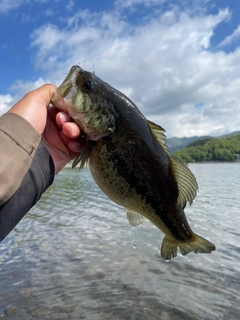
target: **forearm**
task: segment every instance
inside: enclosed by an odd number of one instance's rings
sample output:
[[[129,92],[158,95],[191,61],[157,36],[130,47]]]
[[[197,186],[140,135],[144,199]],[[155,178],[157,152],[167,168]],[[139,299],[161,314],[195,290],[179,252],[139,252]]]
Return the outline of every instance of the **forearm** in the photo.
[[[54,175],[54,165],[51,157],[47,149],[41,141],[41,137],[29,123],[20,117],[12,114],[8,114],[0,117],[0,241],[2,241],[6,236],[15,226],[29,210],[40,198],[43,193],[53,181]]]

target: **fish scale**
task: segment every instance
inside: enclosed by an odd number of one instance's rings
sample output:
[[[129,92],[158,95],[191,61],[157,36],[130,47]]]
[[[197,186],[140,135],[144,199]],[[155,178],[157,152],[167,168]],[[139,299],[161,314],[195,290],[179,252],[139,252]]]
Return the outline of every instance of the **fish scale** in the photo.
[[[112,135],[105,139],[106,143],[106,148],[93,148],[90,154],[90,169],[95,180],[101,189],[115,202],[123,206],[128,210],[132,210],[142,214],[160,228],[169,228],[178,240],[185,240],[189,238],[189,234],[185,232],[189,225],[183,227],[182,223],[183,219],[177,221],[179,216],[176,212],[176,200],[178,191],[176,182],[172,174],[169,174],[168,169],[158,172],[159,164],[154,158],[154,164],[150,157],[151,153],[145,156],[150,161],[134,161],[137,157],[142,155],[140,147],[136,149],[141,152],[138,156],[132,149],[125,148],[121,149],[122,153],[119,155],[117,150],[110,147],[115,145],[114,141],[109,144],[109,140],[116,140],[116,136]],[[109,182],[109,177],[105,178],[104,173],[103,166],[107,168],[112,167],[111,180],[116,182],[116,189],[112,189],[112,183]],[[126,190],[124,194],[118,191],[120,185],[124,186]],[[133,151],[135,158],[128,158]],[[149,180],[149,174],[152,178],[149,184],[145,182]],[[165,189],[163,181],[166,181],[168,187]],[[181,228],[183,228],[184,237],[181,235],[182,231]],[[135,196],[132,195],[132,190],[134,190]],[[97,165],[100,161],[100,166]],[[125,197],[130,194],[126,199]]]
[[[177,247],[183,255],[192,251],[196,253],[209,253],[216,249],[213,244],[192,231],[186,218],[184,210],[187,202],[191,204],[196,195],[198,186],[195,177],[188,168],[170,155],[166,146],[166,140],[163,128],[147,120],[132,101],[119,91],[115,89],[92,73],[85,71],[80,66],[74,66],[58,89],[52,102],[57,107],[68,112],[84,133],[86,140],[86,144],[74,162],[75,167],[80,161],[80,168],[88,161],[92,175],[99,187],[109,198],[126,209],[130,225],[135,226],[146,220],[150,221],[165,233],[161,249],[161,254],[164,259],[169,260],[177,255]]]

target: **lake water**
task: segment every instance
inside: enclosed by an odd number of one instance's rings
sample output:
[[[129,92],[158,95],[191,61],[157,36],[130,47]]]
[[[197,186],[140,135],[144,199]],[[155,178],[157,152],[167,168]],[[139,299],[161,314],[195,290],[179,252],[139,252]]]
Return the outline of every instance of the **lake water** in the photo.
[[[240,190],[239,186],[240,176],[240,164],[189,164],[190,168],[197,178],[199,185],[199,192],[192,206],[186,208],[186,214],[193,230],[214,243],[218,250],[210,254],[190,254],[184,257],[180,254],[170,262],[165,262],[159,255],[163,234],[152,224],[146,223],[133,229],[128,223],[124,210],[110,201],[96,186],[87,168],[80,172],[76,169],[64,169],[56,178],[54,183],[43,196],[41,200],[26,216],[15,229],[0,245],[0,319],[57,319],[117,320],[194,319],[201,320],[240,319]]]

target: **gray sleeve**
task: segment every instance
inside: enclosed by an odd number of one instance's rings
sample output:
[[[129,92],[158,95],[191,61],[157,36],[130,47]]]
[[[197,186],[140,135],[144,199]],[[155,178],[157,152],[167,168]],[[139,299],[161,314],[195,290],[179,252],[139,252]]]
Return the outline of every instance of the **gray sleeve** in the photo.
[[[9,116],[5,119],[0,118],[0,181],[0,242],[5,238],[28,211],[40,198],[43,192],[52,184],[54,177],[54,163],[47,149],[41,140],[41,136],[23,119],[17,116],[15,117]],[[20,127],[24,124],[24,128]]]

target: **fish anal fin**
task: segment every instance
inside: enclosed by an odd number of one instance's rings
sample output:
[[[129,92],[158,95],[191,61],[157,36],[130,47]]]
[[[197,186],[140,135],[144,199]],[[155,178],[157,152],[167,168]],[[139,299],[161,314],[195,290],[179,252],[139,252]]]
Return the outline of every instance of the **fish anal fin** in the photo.
[[[127,212],[127,216],[129,223],[132,227],[135,227],[140,224],[144,222],[149,222],[149,220],[142,215],[136,212],[131,211],[125,208],[126,212]]]
[[[165,236],[163,239],[161,249],[161,255],[164,260],[171,260],[171,258],[173,258],[177,256],[177,246],[178,246],[177,242],[173,241],[171,241]]]
[[[190,239],[189,241],[183,242],[179,242],[175,240],[168,239],[166,235],[164,238],[162,244],[161,251],[161,255],[165,260],[169,260],[172,258],[176,257],[177,253],[177,248],[179,247],[181,253],[184,255],[188,254],[189,252],[200,253],[210,253],[215,250],[216,250],[216,248],[214,244],[198,235],[194,234],[193,234]]]

